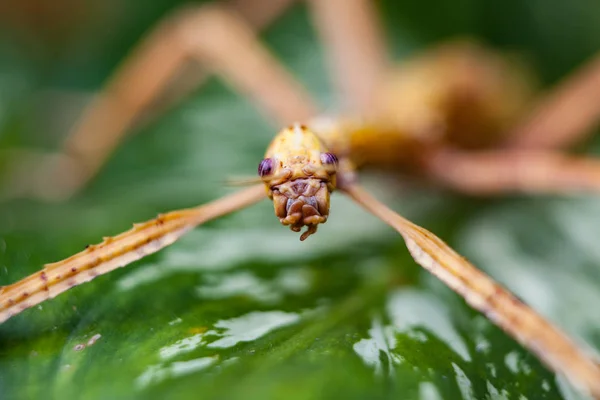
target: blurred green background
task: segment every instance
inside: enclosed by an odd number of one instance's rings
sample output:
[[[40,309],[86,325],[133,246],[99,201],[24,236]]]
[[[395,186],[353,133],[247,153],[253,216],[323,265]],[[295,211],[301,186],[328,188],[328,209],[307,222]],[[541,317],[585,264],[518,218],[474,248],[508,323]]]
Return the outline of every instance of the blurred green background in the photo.
[[[160,253],[86,284],[20,315],[0,326],[0,399],[70,398],[232,398],[579,399],[570,386],[546,370],[539,362],[411,260],[399,236],[340,196],[334,196],[331,219],[315,236],[300,244],[297,235],[278,225],[268,201],[203,226]],[[275,129],[248,102],[214,79],[164,114],[157,115],[127,138],[85,191],[67,202],[54,204],[22,199],[0,203],[0,285],[11,283],[110,234],[115,234],[162,211],[201,204],[233,190],[222,184],[227,177],[253,174]],[[510,197],[479,201],[430,189],[406,189],[390,178],[367,181],[377,195],[408,217],[430,229],[596,353],[600,347],[600,204],[594,196],[542,197]],[[0,151],[21,147],[55,150],[85,105],[131,48],[157,21],[184,2],[169,0],[135,1],[11,0],[0,3]],[[458,36],[472,36],[496,48],[517,52],[530,63],[545,86],[560,80],[600,48],[600,3],[596,0],[455,0],[388,0],[378,2],[394,54],[400,59],[431,44]],[[311,91],[326,110],[335,106],[321,52],[304,5],[298,4],[262,35],[266,43]],[[579,151],[598,154],[600,141],[593,139]],[[4,159],[0,159],[0,174],[8,168]],[[96,343],[80,350],[93,337]]]

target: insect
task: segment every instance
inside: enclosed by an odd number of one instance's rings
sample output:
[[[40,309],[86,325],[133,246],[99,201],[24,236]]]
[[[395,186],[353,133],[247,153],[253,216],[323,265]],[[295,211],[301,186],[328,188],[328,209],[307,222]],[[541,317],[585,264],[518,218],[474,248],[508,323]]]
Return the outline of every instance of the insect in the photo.
[[[314,234],[318,225],[326,221],[329,213],[329,194],[337,188],[399,232],[415,260],[464,297],[471,306],[480,311],[540,358],[552,369],[567,376],[574,384],[595,396],[600,397],[600,368],[562,333],[452,250],[432,233],[407,221],[369,195],[357,182],[355,170],[358,166],[378,165],[397,167],[401,164],[416,163],[431,177],[453,188],[474,193],[490,193],[516,190],[563,192],[572,189],[597,189],[597,165],[594,161],[568,157],[551,151],[491,150],[484,152],[466,152],[450,140],[444,125],[434,124],[410,130],[416,135],[407,134],[382,115],[385,107],[370,109],[382,73],[387,67],[376,25],[368,2],[353,2],[351,6],[316,1],[311,3],[317,18],[330,22],[344,10],[347,19],[337,18],[338,23],[321,24],[324,40],[331,48],[343,97],[350,100],[349,109],[366,110],[356,118],[312,120],[317,111],[306,94],[254,39],[243,21],[221,8],[206,8],[178,15],[175,33],[166,30],[139,55],[138,60],[156,55],[173,62],[168,71],[152,71],[163,77],[149,80],[157,85],[139,96],[148,100],[174,69],[173,64],[188,54],[174,53],[181,49],[170,46],[181,33],[190,48],[241,91],[253,97],[270,116],[283,123],[298,120],[307,123],[291,125],[275,137],[258,169],[262,183],[198,208],[172,212],[135,227],[130,231],[93,246],[70,258],[48,266],[39,272],[0,291],[0,319],[4,320],[67,289],[163,248],[197,225],[257,202],[267,195],[272,198],[276,215],[295,232],[306,226],[302,239]],[[587,110],[574,124],[562,126],[563,139],[572,139],[574,131],[581,132],[596,119],[598,110]],[[584,84],[577,81],[566,84],[566,93],[577,92],[577,101],[586,100],[579,89],[588,89],[595,81],[584,72]],[[115,99],[107,95],[90,112],[115,112]],[[202,42],[197,29],[207,29],[224,42],[217,46]],[[339,39],[349,37],[352,26],[362,26],[366,30],[349,46]],[[559,118],[551,101],[535,119]],[[123,125],[123,118],[132,119],[130,110],[111,123]],[[535,141],[532,127],[522,137]],[[478,104],[479,99],[466,97],[467,104]],[[515,157],[526,158],[527,162],[515,162]],[[465,170],[482,172],[465,175]],[[131,75],[121,83],[131,83]],[[411,154],[426,155],[412,159]],[[245,65],[243,72],[235,65]]]

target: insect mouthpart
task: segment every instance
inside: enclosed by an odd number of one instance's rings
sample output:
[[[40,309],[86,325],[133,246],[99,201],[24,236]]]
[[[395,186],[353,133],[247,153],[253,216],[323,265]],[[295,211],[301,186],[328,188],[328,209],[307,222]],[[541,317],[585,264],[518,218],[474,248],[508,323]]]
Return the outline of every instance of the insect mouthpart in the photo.
[[[280,221],[284,225],[289,225],[292,231],[299,232],[305,225],[309,228],[301,235],[300,240],[304,240],[309,236],[317,231],[317,225],[326,222],[329,214],[329,207],[330,193],[327,183],[315,178],[300,178],[277,185],[272,188],[272,193],[275,212]]]

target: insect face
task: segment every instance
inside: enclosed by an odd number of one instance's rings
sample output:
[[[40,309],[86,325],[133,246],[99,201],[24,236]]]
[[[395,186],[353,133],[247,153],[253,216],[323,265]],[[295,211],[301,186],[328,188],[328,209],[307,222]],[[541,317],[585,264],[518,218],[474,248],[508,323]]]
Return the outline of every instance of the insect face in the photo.
[[[269,197],[273,200],[276,215],[284,225],[289,225],[291,230],[299,232],[303,226],[309,227],[301,236],[301,241],[316,232],[318,224],[326,222],[329,214],[330,200],[330,193],[334,190],[336,182],[335,177],[338,161],[335,155],[328,152],[318,137],[311,131],[304,126],[296,124],[281,131],[271,143],[265,157],[261,162],[258,169],[259,174],[265,183]]]

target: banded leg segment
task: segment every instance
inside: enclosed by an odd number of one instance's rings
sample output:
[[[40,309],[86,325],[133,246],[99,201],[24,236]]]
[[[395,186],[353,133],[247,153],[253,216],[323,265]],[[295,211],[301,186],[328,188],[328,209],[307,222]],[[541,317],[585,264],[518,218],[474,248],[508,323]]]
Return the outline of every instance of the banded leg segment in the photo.
[[[77,166],[76,170],[62,170],[53,165],[40,165],[34,173],[33,181],[46,183],[12,190],[20,195],[24,194],[47,198],[66,198],[83,186],[98,170],[136,120],[165,90],[182,67],[190,61],[196,61],[231,84],[234,89],[250,97],[267,116],[278,125],[287,124],[296,120],[305,120],[317,113],[310,97],[295,80],[260,43],[254,34],[252,26],[244,22],[243,18],[228,7],[216,5],[206,5],[181,9],[162,22],[145,40],[124,63],[107,85],[105,90],[96,97],[65,142],[64,153]],[[280,12],[293,0],[278,0]],[[253,24],[258,25],[270,22],[253,15]],[[237,0],[237,6],[241,6],[245,1]],[[255,11],[265,7],[264,0],[261,7],[257,7]]]
[[[342,189],[360,205],[392,227],[402,235],[409,251],[416,262],[431,273],[464,298],[469,305],[484,315],[544,362],[550,369],[567,377],[572,384],[595,398],[600,398],[600,367],[592,357],[586,354],[561,331],[488,276],[471,264],[432,233],[408,221],[378,201],[357,185],[351,184]]]
[[[147,222],[134,225],[133,229],[119,235],[105,238],[101,244],[88,246],[84,251],[59,262],[48,264],[40,271],[8,286],[0,287],[0,323],[23,311],[55,296],[73,287],[91,280],[98,276],[129,264],[170,245],[195,226],[251,205],[266,197],[264,184],[254,186],[199,207],[167,213]]]
[[[600,160],[589,158],[573,156],[550,150],[530,150],[524,149],[472,152],[449,149],[442,149],[428,153],[422,159],[424,170],[434,181],[454,190],[473,195],[493,195],[512,192],[536,194],[546,193],[567,194],[578,191],[593,192],[600,192]]]
[[[387,67],[387,57],[384,37],[373,0],[308,0],[316,27],[322,39],[326,55],[329,59],[330,73],[342,102],[353,111],[367,111],[372,104],[373,98],[381,83],[382,75]]]

